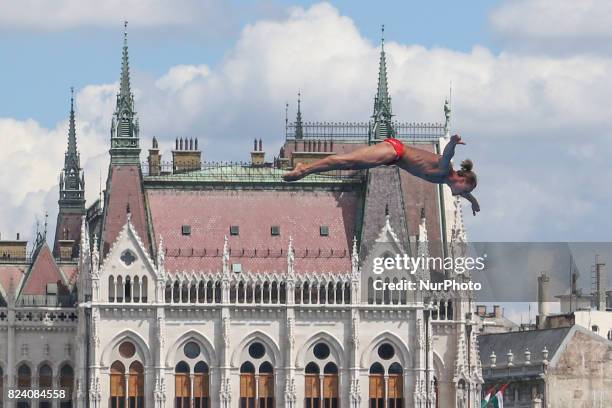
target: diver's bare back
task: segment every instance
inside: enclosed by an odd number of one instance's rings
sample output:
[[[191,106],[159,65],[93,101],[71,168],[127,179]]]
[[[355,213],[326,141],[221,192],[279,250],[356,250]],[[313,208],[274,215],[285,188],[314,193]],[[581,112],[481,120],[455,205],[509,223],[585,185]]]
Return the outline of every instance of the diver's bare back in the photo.
[[[450,166],[444,163],[441,156],[432,152],[417,148],[408,145],[404,145],[404,151],[402,156],[394,163],[399,167],[405,170],[411,174],[432,183],[443,183],[447,177],[450,171]]]

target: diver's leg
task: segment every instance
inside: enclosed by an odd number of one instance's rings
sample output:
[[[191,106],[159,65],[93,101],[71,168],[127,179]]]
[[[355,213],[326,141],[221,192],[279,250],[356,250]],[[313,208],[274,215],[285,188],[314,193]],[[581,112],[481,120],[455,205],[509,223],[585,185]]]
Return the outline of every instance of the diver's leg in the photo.
[[[395,160],[397,154],[394,148],[391,144],[383,142],[378,144],[361,148],[349,153],[343,154],[332,155],[307,165],[299,162],[294,169],[283,176],[284,181],[293,181],[298,180],[310,174],[334,170],[354,170],[365,169],[391,163]]]

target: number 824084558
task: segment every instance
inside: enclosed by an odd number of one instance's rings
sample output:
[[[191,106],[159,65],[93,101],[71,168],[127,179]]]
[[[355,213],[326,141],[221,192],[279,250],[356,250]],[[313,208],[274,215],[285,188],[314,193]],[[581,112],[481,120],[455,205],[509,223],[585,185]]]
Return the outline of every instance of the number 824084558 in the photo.
[[[66,390],[62,389],[8,389],[7,392],[7,397],[9,400],[26,399],[62,399],[66,397]]]

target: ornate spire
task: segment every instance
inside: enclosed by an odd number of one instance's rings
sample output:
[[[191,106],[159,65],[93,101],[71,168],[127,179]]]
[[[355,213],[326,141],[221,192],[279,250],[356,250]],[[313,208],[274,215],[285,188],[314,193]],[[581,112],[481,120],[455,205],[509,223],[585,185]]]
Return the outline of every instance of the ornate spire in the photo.
[[[64,167],[60,175],[60,207],[73,206],[81,207],[81,199],[84,207],[84,179],[82,171],[80,167],[80,156],[77,149],[76,129],[75,122],[74,99],[74,88],[71,86],[71,96],[69,120],[68,141],[65,156]]]
[[[303,139],[303,125],[301,111],[301,94],[302,93],[298,92],[298,102],[297,100],[298,106],[295,127],[295,139]]]
[[[374,102],[374,111],[373,115],[374,123],[374,138],[381,139],[394,136],[394,132],[392,128],[391,120],[392,116],[391,99],[389,95],[386,62],[386,55],[384,49],[384,24],[381,30],[381,48],[379,64],[378,81],[377,91]]]
[[[122,64],[121,68],[120,91],[120,98],[124,98],[128,100],[131,98],[130,79],[129,72],[129,57],[128,53],[127,32],[127,20],[124,23],[124,40],[123,45]]]
[[[139,164],[139,157],[140,153],[139,142],[139,125],[134,106],[134,98],[132,93],[130,84],[129,61],[127,38],[127,20],[124,24],[124,36],[122,56],[120,83],[120,88],[117,96],[116,107],[111,126],[111,163],[128,164]]]

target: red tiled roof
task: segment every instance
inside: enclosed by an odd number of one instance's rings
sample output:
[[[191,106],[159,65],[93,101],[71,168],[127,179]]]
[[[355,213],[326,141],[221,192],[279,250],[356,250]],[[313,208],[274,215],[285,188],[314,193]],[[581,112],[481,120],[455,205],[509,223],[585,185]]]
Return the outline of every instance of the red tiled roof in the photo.
[[[0,285],[4,293],[8,294],[9,289],[11,284],[11,278],[13,281],[13,288],[15,292],[14,295],[18,291],[21,281],[25,274],[28,266],[29,265],[0,265]]]
[[[166,270],[170,272],[189,271],[220,271],[222,264],[221,257],[225,235],[229,239],[232,263],[241,263],[244,271],[261,272],[286,271],[286,258],[289,236],[292,236],[296,253],[295,267],[297,272],[304,273],[314,271],[337,273],[350,271],[350,254],[355,228],[360,193],[355,191],[343,192],[333,191],[227,190],[198,191],[150,189],[146,191],[156,242],[162,235],[166,251]],[[182,236],[181,225],[190,225],[192,235]],[[239,226],[239,236],[231,236],[229,228],[233,225]],[[271,226],[280,226],[280,236],[271,236]],[[320,226],[329,226],[329,236],[320,236]]]
[[[46,283],[58,283],[58,288],[64,287],[65,289],[67,283],[55,261],[49,247],[45,242],[38,252],[35,258],[22,289],[20,294],[31,295],[46,295]]]
[[[109,171],[109,176],[108,193],[104,218],[103,233],[103,246],[102,251],[105,256],[123,228],[127,221],[127,212],[128,204],[130,210],[132,223],[147,250],[150,248],[147,230],[146,214],[144,202],[144,196],[142,188],[142,177],[139,165],[112,165]]]

